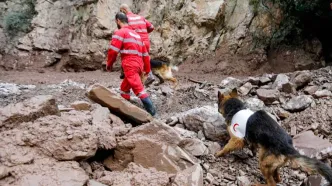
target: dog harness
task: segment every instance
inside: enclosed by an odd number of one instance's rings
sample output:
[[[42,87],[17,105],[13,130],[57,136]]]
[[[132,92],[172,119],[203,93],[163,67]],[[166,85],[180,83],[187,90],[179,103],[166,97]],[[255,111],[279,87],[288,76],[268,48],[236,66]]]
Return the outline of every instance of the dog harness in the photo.
[[[244,138],[246,133],[246,130],[247,122],[250,116],[254,114],[254,112],[248,109],[244,109],[246,110],[241,110],[236,113],[233,117],[231,121],[231,123],[230,132],[235,136],[239,138]]]

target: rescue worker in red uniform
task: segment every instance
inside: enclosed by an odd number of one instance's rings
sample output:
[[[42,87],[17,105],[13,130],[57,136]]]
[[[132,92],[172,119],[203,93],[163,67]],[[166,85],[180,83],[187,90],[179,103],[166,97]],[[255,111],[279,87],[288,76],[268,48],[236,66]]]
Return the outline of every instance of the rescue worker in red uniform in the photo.
[[[140,35],[146,47],[148,54],[150,51],[150,46],[149,33],[150,33],[154,30],[154,26],[147,20],[143,17],[132,13],[128,5],[126,4],[122,4],[120,7],[120,11],[126,14],[128,18],[128,23],[131,28]],[[148,77],[145,83],[145,85],[148,85],[152,83],[155,79],[151,71],[148,75]]]
[[[130,89],[132,89],[136,96],[140,98],[146,110],[154,117],[156,110],[149,96],[145,91],[143,85],[141,81],[141,76],[143,73],[148,74],[150,71],[150,58],[147,51],[145,46],[140,37],[135,31],[130,28],[128,24],[128,20],[127,16],[123,12],[118,12],[115,17],[116,23],[119,30],[115,31],[112,37],[109,47],[107,60],[106,67],[107,71],[111,71],[113,64],[115,61],[119,52],[121,53],[122,67],[124,71],[125,77],[123,80],[120,88],[122,97],[130,101]]]

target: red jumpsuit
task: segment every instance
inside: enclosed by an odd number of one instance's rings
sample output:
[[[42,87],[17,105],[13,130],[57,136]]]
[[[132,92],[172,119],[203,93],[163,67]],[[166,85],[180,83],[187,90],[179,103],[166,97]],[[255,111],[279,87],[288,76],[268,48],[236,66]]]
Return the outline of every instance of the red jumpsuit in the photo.
[[[124,71],[125,77],[123,81],[120,88],[122,97],[128,100],[130,99],[130,88],[141,100],[149,96],[144,90],[143,84],[142,84],[140,76],[144,71],[147,75],[150,71],[150,58],[146,49],[142,41],[140,36],[128,26],[125,26],[118,30],[113,34],[112,39],[109,46],[107,63],[106,65],[111,67],[115,61],[118,53],[121,52],[122,67]]]
[[[133,12],[128,12],[127,15],[128,19],[128,23],[132,29],[136,31],[141,37],[147,49],[148,54],[150,51],[150,45],[149,36],[148,34],[152,32],[154,29],[153,25],[147,20],[143,17],[132,13]]]

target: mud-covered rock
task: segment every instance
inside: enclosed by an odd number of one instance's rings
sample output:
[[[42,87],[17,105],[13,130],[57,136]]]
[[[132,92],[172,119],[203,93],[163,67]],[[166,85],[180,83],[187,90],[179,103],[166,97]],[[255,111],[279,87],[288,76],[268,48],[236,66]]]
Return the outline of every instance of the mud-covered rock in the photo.
[[[125,169],[130,162],[133,162],[146,168],[156,168],[158,171],[162,171],[173,174],[190,167],[195,164],[196,160],[178,146],[182,138],[174,129],[161,122],[155,120],[153,122],[134,128],[125,136],[125,140],[119,142],[115,149],[114,156],[111,156],[104,161],[104,165],[112,170],[120,171]]]
[[[41,96],[37,96],[30,99],[25,100],[16,104],[11,104],[3,108],[0,108],[0,127],[12,128],[19,123],[33,121],[41,117],[43,117],[49,115],[58,115],[59,113],[58,107],[57,107],[55,98],[53,96],[47,95],[43,95]]]
[[[40,147],[45,154],[58,160],[73,160],[86,159],[90,157],[94,156],[97,150],[98,139],[93,127],[90,124],[92,118],[86,113],[73,111],[69,113],[63,113],[61,117],[57,116],[49,116],[39,119],[32,123],[28,124],[28,129],[23,135],[23,140],[27,145]]]
[[[201,140],[197,139],[183,139],[179,144],[179,146],[194,156],[198,157],[203,155],[207,155],[209,153],[208,149]]]
[[[106,171],[104,172],[104,176],[98,179],[98,181],[106,185],[119,186],[128,186],[135,185],[146,186],[153,185],[164,186],[168,186],[169,182],[169,175],[165,172],[156,170],[155,168],[145,168],[142,166],[138,164],[133,163],[129,163],[127,168],[122,171],[123,172],[116,171],[110,172]]]
[[[76,110],[90,110],[91,106],[92,105],[88,102],[84,101],[76,101],[72,103],[71,104],[70,106]]]
[[[176,175],[172,184],[172,185],[195,186],[203,186],[203,170],[200,165],[197,164],[180,172]]]
[[[295,72],[297,73],[292,74],[290,82],[292,82],[295,86],[296,89],[299,89],[304,87],[309,83],[312,81],[312,74],[308,71],[298,71],[300,72]]]
[[[152,121],[152,117],[149,113],[142,109],[132,104],[120,96],[115,92],[106,88],[101,85],[96,84],[89,87],[89,88],[86,94],[90,99],[99,104],[110,109],[113,112],[139,123],[145,123],[151,121]]]
[[[231,77],[227,77],[226,79],[222,80],[220,84],[219,85],[220,87],[225,88],[231,90],[235,88],[237,88],[241,86],[243,84],[241,80]]]
[[[239,93],[243,95],[247,95],[251,90],[253,87],[251,83],[249,82],[246,83],[242,86],[239,88]]]
[[[283,84],[285,84],[289,82],[289,77],[287,75],[283,74],[278,74],[280,75],[277,75],[276,79],[272,85],[272,88],[275,89],[276,89],[280,90],[282,88]]]
[[[266,104],[271,104],[279,99],[280,93],[278,90],[272,89],[258,89],[257,91],[257,95],[259,99],[260,99]]]
[[[293,141],[294,146],[300,153],[309,157],[319,159],[319,160],[324,159],[327,157],[329,157],[332,151],[332,143],[329,142],[329,140],[323,139],[317,136],[311,131],[306,131],[294,136]]]

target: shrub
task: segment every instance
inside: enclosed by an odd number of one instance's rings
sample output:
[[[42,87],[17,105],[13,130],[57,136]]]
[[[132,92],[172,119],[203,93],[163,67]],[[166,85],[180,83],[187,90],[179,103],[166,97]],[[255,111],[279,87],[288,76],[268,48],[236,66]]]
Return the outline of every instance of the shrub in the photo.
[[[37,14],[35,7],[36,0],[26,0],[21,4],[22,10],[20,11],[12,12],[7,14],[4,18],[4,28],[6,33],[11,37],[15,37],[18,33],[23,32],[25,33],[29,31],[31,27],[31,21],[33,17]]]

